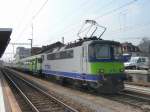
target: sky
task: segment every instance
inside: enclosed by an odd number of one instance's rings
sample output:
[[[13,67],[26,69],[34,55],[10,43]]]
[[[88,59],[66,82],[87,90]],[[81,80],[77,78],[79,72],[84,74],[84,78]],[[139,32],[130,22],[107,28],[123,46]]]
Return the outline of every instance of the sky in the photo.
[[[101,25],[106,27],[107,29],[102,38],[108,40],[113,40],[121,42],[131,42],[136,45],[138,45],[143,37],[147,37],[150,38],[150,13],[149,15],[150,7],[150,0],[0,0],[0,27],[10,28],[14,29],[11,35],[11,43],[30,43],[28,39],[32,38],[32,33],[33,35],[33,46],[38,46],[47,45],[53,43],[57,41],[61,41],[61,38],[64,37],[66,43],[75,40],[79,38],[77,34],[83,23],[85,19],[93,19],[97,21]],[[5,60],[13,60],[13,49],[12,45],[10,44],[7,48],[2,58]],[[23,47],[31,47],[28,45],[23,45]],[[15,45],[14,50],[19,46]],[[33,26],[33,34],[32,32],[32,25]]]

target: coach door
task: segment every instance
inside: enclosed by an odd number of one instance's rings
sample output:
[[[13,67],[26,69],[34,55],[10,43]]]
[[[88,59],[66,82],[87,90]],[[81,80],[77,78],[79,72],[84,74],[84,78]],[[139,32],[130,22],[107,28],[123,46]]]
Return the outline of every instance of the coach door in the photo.
[[[87,73],[87,48],[88,47],[84,46],[82,48],[82,71],[83,73]]]

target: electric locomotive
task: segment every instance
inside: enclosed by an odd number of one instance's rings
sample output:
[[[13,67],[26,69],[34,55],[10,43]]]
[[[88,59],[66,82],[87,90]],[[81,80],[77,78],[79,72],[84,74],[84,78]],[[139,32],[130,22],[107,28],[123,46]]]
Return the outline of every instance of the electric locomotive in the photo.
[[[104,40],[100,40],[96,38],[94,40],[93,36],[90,40],[88,37],[88,39],[81,42],[75,43],[74,44],[55,49],[53,52],[47,53],[43,55],[42,66],[42,73],[48,76],[54,76],[62,78],[63,76],[63,79],[68,78],[73,80],[74,81],[82,82],[82,84],[86,84],[91,87],[103,93],[112,93],[117,92],[121,90],[123,90],[123,82],[125,79],[124,68],[123,64],[119,58],[120,46],[119,42]]]
[[[126,76],[124,72],[124,67],[123,62],[122,62],[120,57],[122,53],[121,50],[120,43],[118,42],[108,40],[104,40],[100,38],[103,34],[105,32],[106,28],[97,24],[96,21],[90,20],[86,20],[85,23],[90,23],[89,30],[87,26],[86,29],[88,29],[88,32],[86,32],[86,38],[80,38],[79,40],[72,43],[66,44],[68,45],[62,44],[59,46],[51,47],[48,51],[38,55],[38,57],[36,56],[32,56],[32,58],[30,58],[24,59],[25,62],[20,61],[20,62],[28,64],[26,68],[27,68],[31,71],[34,72],[38,71],[40,74],[41,72],[43,76],[50,77],[57,77],[55,78],[62,81],[71,81],[72,84],[85,85],[96,90],[100,93],[116,93],[123,90],[124,89],[124,85],[123,83],[125,79],[126,81]],[[104,30],[99,37],[94,35],[96,32],[98,27],[100,27],[104,29]],[[86,31],[81,29],[78,34],[79,35],[84,31]],[[39,67],[35,64],[36,62],[37,60],[39,65]],[[93,26],[97,26],[94,29]],[[91,34],[88,37],[87,34]],[[38,69],[39,70],[36,70],[36,66]],[[24,66],[21,67],[25,67],[25,64]]]
[[[100,37],[105,33],[106,29],[105,27],[99,25],[96,21],[92,20],[86,20],[85,23],[80,30],[79,29],[78,35],[80,38],[79,40],[64,46],[51,50],[51,52],[43,55],[42,68],[42,73],[49,76],[57,76],[55,77],[62,79],[60,80],[71,79],[72,83],[85,84],[88,86],[97,90],[98,92],[103,93],[115,93],[124,89],[124,85],[123,82],[126,78],[125,74],[124,73],[124,67],[123,63],[120,59],[121,54],[121,50],[120,43],[114,41],[104,40],[103,41]],[[95,31],[100,27],[105,30],[99,35],[101,36],[95,36],[95,34],[99,34]],[[84,35],[84,33],[86,38],[81,38],[83,34]],[[84,27],[85,25],[86,24],[91,24],[88,26]]]

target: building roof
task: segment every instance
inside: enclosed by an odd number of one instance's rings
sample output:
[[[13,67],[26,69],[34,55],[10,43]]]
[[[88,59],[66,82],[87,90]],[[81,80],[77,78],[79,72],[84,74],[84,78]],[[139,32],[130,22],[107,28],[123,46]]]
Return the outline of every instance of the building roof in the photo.
[[[12,32],[12,29],[10,28],[0,28],[0,58],[2,56],[10,40],[10,36]]]
[[[45,46],[42,46],[41,52],[38,53],[51,52],[52,52],[54,48],[58,48],[59,46],[59,48],[65,45],[65,44],[62,43],[58,41],[58,42]]]

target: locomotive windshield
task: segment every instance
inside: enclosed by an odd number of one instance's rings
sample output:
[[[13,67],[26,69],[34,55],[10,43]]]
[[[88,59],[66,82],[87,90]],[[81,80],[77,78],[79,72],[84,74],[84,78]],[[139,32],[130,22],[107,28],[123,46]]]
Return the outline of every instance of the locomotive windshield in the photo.
[[[96,59],[110,59],[111,58],[110,53],[110,47],[108,45],[104,45],[96,44],[94,47],[95,55]]]
[[[120,60],[122,55],[122,50],[120,46],[112,46],[113,48],[113,53],[114,59]]]
[[[110,59],[108,60],[112,59],[111,60],[115,59],[116,60],[120,59],[121,49],[119,46],[106,44],[94,44],[93,46],[93,44],[89,46],[89,60],[93,60],[97,59],[95,60],[102,59],[106,59],[104,60]]]

